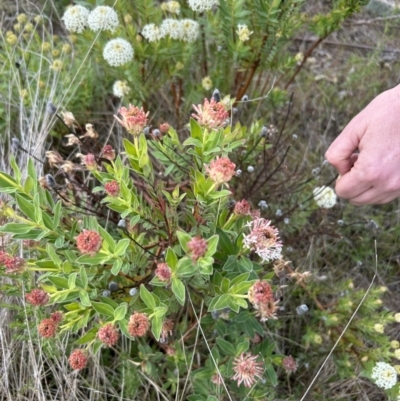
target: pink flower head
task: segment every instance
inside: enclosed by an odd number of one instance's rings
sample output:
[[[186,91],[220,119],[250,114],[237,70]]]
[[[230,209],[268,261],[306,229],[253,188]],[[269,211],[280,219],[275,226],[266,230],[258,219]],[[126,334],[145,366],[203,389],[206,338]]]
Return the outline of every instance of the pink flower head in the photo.
[[[167,340],[168,336],[171,336],[173,331],[174,325],[174,321],[173,323],[172,319],[166,319],[163,323],[162,327],[161,334],[160,338],[162,342],[165,342]]]
[[[129,323],[128,326],[128,330],[129,334],[133,337],[144,337],[147,332],[150,326],[150,322],[148,317],[147,314],[135,311],[130,317]]]
[[[116,153],[115,155],[115,151],[111,145],[105,145],[101,153],[101,156],[106,159],[111,161],[115,159]]]
[[[83,231],[75,238],[77,243],[77,247],[79,251],[83,254],[87,254],[93,256],[98,252],[101,247],[102,243],[102,238],[96,231],[83,229]]]
[[[258,316],[259,317],[261,322],[265,322],[269,319],[277,319],[276,312],[277,314],[277,305],[279,301],[275,301],[271,300],[271,301],[263,303],[255,304],[254,306],[257,311],[256,316]]]
[[[237,202],[236,203],[234,209],[234,214],[236,215],[243,216],[250,215],[250,204],[244,198],[244,200]]]
[[[233,365],[233,369],[235,374],[231,379],[237,381],[238,387],[243,382],[246,387],[251,387],[257,380],[257,378],[262,378],[263,370],[263,362],[256,362],[257,356],[250,353],[243,353],[234,359]]]
[[[147,124],[148,120],[147,119],[149,112],[145,113],[142,107],[139,108],[130,104],[128,109],[125,107],[121,107],[118,111],[122,118],[122,119],[117,116],[114,116],[117,121],[132,135],[139,135],[143,130]]]
[[[295,372],[297,369],[297,364],[294,358],[290,355],[285,357],[282,360],[282,366],[288,373],[293,372]]]
[[[168,282],[170,281],[172,272],[170,268],[167,264],[168,263],[158,263],[155,272],[155,276],[161,281]]]
[[[265,281],[258,281],[249,289],[248,294],[249,300],[252,304],[257,305],[263,303],[275,302],[274,301],[274,297],[271,286]]]
[[[218,158],[210,162],[209,166],[205,165],[206,172],[210,176],[211,180],[217,184],[221,184],[230,181],[235,174],[235,164],[228,159],[230,158],[222,157],[223,158]]]
[[[119,337],[119,333],[118,331],[113,324],[109,323],[99,329],[98,334],[98,336],[99,340],[109,347],[114,346],[118,341]]]
[[[82,163],[84,165],[90,170],[92,170],[97,169],[97,165],[95,157],[92,153],[90,153],[88,154],[83,156]]]
[[[17,256],[13,256],[8,254],[4,252],[1,252],[0,257],[0,266],[3,265],[6,269],[5,273],[8,274],[16,273],[21,271],[25,264],[25,260],[24,259]]]
[[[60,311],[55,311],[50,315],[50,319],[54,321],[57,325],[63,320],[64,316],[62,312]]]
[[[41,321],[38,327],[38,331],[41,336],[45,338],[50,338],[55,336],[57,331],[58,326],[59,325],[50,318],[46,318]]]
[[[72,369],[76,370],[80,370],[84,368],[86,366],[88,359],[86,355],[82,350],[78,349],[75,349],[71,354],[68,360]]]
[[[25,297],[27,301],[31,304],[35,306],[41,306],[46,305],[49,300],[49,296],[44,290],[40,289],[34,289],[29,293],[27,293]]]
[[[211,380],[213,384],[214,382],[214,384],[219,386],[222,385],[223,381],[223,379],[219,373],[215,373],[212,377]]]
[[[244,247],[253,251],[261,257],[263,261],[275,260],[281,258],[282,244],[279,237],[279,232],[275,227],[271,225],[271,221],[263,218],[256,218],[246,225],[252,229],[249,235],[244,235],[244,242],[243,240]]]
[[[164,134],[168,132],[170,127],[168,123],[166,122],[164,123],[163,123],[159,125],[159,129],[162,134]]]
[[[206,240],[200,237],[193,237],[187,244],[187,246],[189,250],[193,261],[197,261],[199,258],[204,256],[207,250],[207,244]]]
[[[220,102],[216,102],[213,97],[210,102],[208,99],[204,99],[203,105],[193,105],[193,109],[197,112],[192,114],[192,117],[197,120],[200,126],[211,129],[217,129],[222,127],[225,121],[229,116],[228,112],[226,110],[224,105]]]
[[[117,181],[113,180],[108,182],[104,185],[104,188],[108,195],[113,196],[111,197],[116,197],[119,195],[120,191],[120,187]]]

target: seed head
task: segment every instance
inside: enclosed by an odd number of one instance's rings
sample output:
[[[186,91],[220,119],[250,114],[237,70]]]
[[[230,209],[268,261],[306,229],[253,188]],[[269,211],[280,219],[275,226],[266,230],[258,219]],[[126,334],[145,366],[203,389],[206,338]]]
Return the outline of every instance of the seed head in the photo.
[[[231,379],[237,381],[238,387],[243,382],[246,387],[251,387],[257,380],[262,378],[263,368],[263,362],[256,362],[257,356],[250,353],[242,353],[240,356],[235,358],[233,364],[233,369],[235,374]]]
[[[79,251],[83,254],[88,254],[86,255],[94,256],[98,252],[101,247],[102,243],[102,238],[96,231],[83,229],[83,231],[75,238],[77,243],[77,247]]]
[[[25,260],[17,256],[12,256],[8,254],[6,254],[1,257],[0,255],[0,265],[4,265],[5,269],[5,273],[8,274],[16,273],[21,271],[25,264]]]
[[[54,321],[57,325],[63,320],[64,316],[62,312],[60,311],[55,311],[50,315],[50,319]]]
[[[35,306],[41,306],[46,305],[49,300],[49,296],[44,290],[40,289],[33,289],[30,293],[26,294],[25,299],[31,304]]]
[[[98,334],[98,336],[99,340],[109,347],[114,346],[118,341],[119,337],[119,333],[118,331],[113,324],[109,323],[99,329]]]
[[[80,370],[86,367],[86,366],[88,359],[86,355],[82,350],[78,349],[75,349],[71,354],[68,360],[72,369],[76,370]]]
[[[163,343],[164,342],[167,340],[168,336],[171,336],[173,332],[174,324],[175,323],[171,320],[173,319],[167,319],[163,322],[160,339]]]
[[[144,337],[147,332],[150,326],[150,322],[148,318],[147,314],[135,311],[130,317],[130,319],[128,325],[128,330],[129,334],[133,337]]]
[[[297,369],[297,364],[294,358],[290,355],[285,357],[282,360],[282,366],[288,373],[293,372],[295,372]]]
[[[112,147],[111,145],[105,145],[101,153],[101,156],[106,159],[112,161],[115,159],[115,151]]]

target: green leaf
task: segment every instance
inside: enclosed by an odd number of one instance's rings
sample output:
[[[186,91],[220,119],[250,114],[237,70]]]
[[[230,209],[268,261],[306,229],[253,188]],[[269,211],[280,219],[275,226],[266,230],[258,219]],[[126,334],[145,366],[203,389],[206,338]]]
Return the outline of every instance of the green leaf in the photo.
[[[190,258],[185,257],[181,259],[180,259],[177,266],[177,272],[176,272],[178,277],[190,277],[194,275],[197,269],[197,267]]]
[[[46,251],[50,258],[54,263],[57,267],[61,267],[62,262],[61,260],[55,251],[52,244],[48,243],[46,245]]]
[[[25,234],[34,229],[34,226],[26,224],[14,223],[8,223],[3,226],[0,227],[0,232],[16,234]]]
[[[91,302],[89,296],[89,294],[84,290],[80,290],[79,293],[80,300],[83,306],[87,306],[89,307],[91,306]]]
[[[185,301],[185,287],[182,281],[177,278],[173,278],[171,288],[178,301],[181,305],[184,305]]]
[[[120,259],[116,259],[118,260],[115,260],[111,269],[111,273],[116,276],[120,271],[122,267],[123,263],[124,262]]]
[[[245,340],[245,341],[239,343],[236,347],[236,355],[240,355],[241,353],[246,352],[249,348],[249,344],[250,346],[249,340]]]
[[[17,202],[18,206],[23,213],[33,222],[36,222],[35,209],[35,208],[32,202],[28,200],[21,196],[22,195],[17,194],[16,197]]]
[[[154,311],[157,305],[152,293],[149,292],[143,284],[141,284],[140,289],[140,297],[146,305],[147,307],[153,311]]]
[[[236,355],[236,351],[233,345],[229,342],[221,338],[217,338],[216,340],[217,344],[219,347],[225,354],[230,355]]]
[[[278,382],[276,373],[272,365],[268,365],[266,369],[266,372],[271,382],[271,383],[274,387],[277,386]]]
[[[114,319],[119,321],[124,319],[127,312],[127,304],[125,303],[123,303],[116,308],[114,312]]]
[[[115,252],[116,244],[112,236],[105,230],[100,226],[98,226],[98,229],[101,236],[107,245],[111,253],[113,253]]]
[[[209,311],[220,310],[229,307],[231,299],[231,296],[228,294],[224,294],[220,296],[214,298],[208,307]]]
[[[219,235],[215,235],[207,239],[207,245],[208,243],[206,254],[205,252],[205,257],[210,257],[216,253],[214,252],[216,252],[219,239]]]
[[[61,277],[49,276],[48,279],[51,282],[56,286],[60,288],[67,289],[69,289],[69,286],[68,279]]]
[[[178,259],[173,249],[169,247],[167,250],[165,259],[167,264],[171,269],[174,273],[176,269],[174,268],[176,267],[178,263]]]
[[[88,331],[88,332],[75,342],[76,345],[82,345],[90,342],[97,337],[96,336],[98,329],[99,328],[95,327]]]
[[[83,255],[79,257],[76,261],[77,263],[93,265],[97,265],[102,264],[109,260],[111,256],[108,255],[103,253],[98,253],[97,255],[93,256],[87,255]]]
[[[16,181],[20,183],[21,182],[22,174],[20,169],[18,165],[15,160],[15,158],[13,154],[11,154],[10,157],[10,164],[13,170]]]
[[[59,200],[56,204],[56,205],[53,211],[54,215],[53,220],[53,229],[55,230],[60,227],[59,226],[61,218],[62,212],[62,202]]]
[[[97,313],[102,314],[110,317],[114,317],[114,309],[111,305],[101,302],[93,302],[92,300],[91,304]]]
[[[0,172],[0,189],[3,188],[19,188],[19,185],[14,178],[7,174],[3,172]]]
[[[195,138],[200,140],[201,142],[203,138],[202,128],[201,130],[201,128],[197,121],[195,119],[191,118],[190,121],[190,133],[192,138]]]
[[[186,254],[189,250],[187,246],[187,243],[192,239],[190,235],[183,231],[177,231],[176,233],[180,244],[183,250],[184,250]]]
[[[229,256],[222,269],[224,271],[232,271],[236,270],[237,266],[237,264],[236,257],[232,255],[230,256]]]
[[[126,238],[119,240],[116,246],[114,254],[117,256],[124,256],[128,247],[130,243],[130,239]]]
[[[154,315],[158,317],[162,317],[167,313],[168,309],[166,306],[159,306],[154,309]]]
[[[226,255],[232,255],[237,253],[237,248],[227,234],[221,228],[217,227],[216,231],[219,236],[219,245],[223,251]]]
[[[82,288],[85,289],[87,288],[88,284],[88,279],[85,267],[83,266],[81,266],[80,269],[80,277],[82,284]]]
[[[160,317],[155,316],[152,320],[152,332],[156,340],[159,341],[161,333],[163,323],[163,319]]]
[[[248,271],[250,272],[253,271],[253,265],[251,261],[247,258],[242,258],[240,264],[243,267]]]
[[[68,286],[70,290],[72,290],[76,287],[76,283],[77,273],[71,273],[68,278]]]

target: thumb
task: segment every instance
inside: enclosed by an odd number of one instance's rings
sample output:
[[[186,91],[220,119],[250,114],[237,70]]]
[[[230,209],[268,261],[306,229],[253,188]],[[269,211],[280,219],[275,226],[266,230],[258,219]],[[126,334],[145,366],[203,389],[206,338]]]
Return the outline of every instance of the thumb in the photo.
[[[340,175],[343,175],[350,171],[356,159],[355,152],[359,147],[360,142],[365,132],[364,125],[357,116],[345,127],[345,128],[339,136],[334,141],[330,146],[325,154],[325,156],[329,163],[335,167]]]

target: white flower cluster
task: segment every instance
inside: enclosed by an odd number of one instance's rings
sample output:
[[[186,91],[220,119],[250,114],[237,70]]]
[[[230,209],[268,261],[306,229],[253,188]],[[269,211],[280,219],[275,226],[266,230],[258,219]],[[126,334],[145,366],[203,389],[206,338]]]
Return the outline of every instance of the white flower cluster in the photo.
[[[114,84],[113,87],[113,92],[114,96],[122,98],[121,97],[128,95],[131,90],[126,81],[117,80]]]
[[[219,5],[219,0],[188,0],[188,4],[189,6],[193,11],[202,12],[210,10],[215,5]]]
[[[103,56],[106,61],[112,66],[120,66],[127,63],[133,58],[134,54],[134,50],[129,42],[121,38],[117,38],[109,41],[106,45],[103,51]]]
[[[68,7],[61,19],[63,20],[66,27],[69,31],[78,33],[82,33],[86,27],[88,23],[89,10],[84,7],[79,5]]]
[[[397,380],[397,373],[394,367],[384,362],[377,362],[375,366],[372,371],[371,377],[375,382],[378,387],[385,389],[390,389],[396,384]]]
[[[161,39],[161,38],[165,36],[162,34],[162,30],[153,23],[149,23],[151,24],[146,24],[143,28],[141,32],[144,38],[148,40],[150,42],[155,42]]]
[[[334,191],[331,187],[323,186],[321,187],[316,187],[313,191],[314,199],[318,206],[322,208],[331,208],[335,205],[337,201],[337,197]]]
[[[180,5],[177,1],[169,0],[171,1],[163,2],[161,5],[161,9],[164,11],[166,11],[171,13],[178,14],[180,13]]]
[[[117,14],[112,7],[106,6],[97,6],[89,15],[88,20],[88,24],[91,30],[96,32],[102,30],[107,30],[113,32],[118,27],[119,23]]]
[[[250,36],[253,32],[249,30],[248,26],[245,24],[238,24],[236,33],[238,34],[238,37],[241,42],[245,42],[245,41],[249,40]]]
[[[172,39],[177,40],[182,40],[186,42],[193,42],[199,37],[200,33],[200,25],[196,21],[189,19],[175,20],[177,19],[165,19],[162,23],[160,27],[158,27],[154,24],[148,24],[144,26],[141,33],[148,41],[153,42],[161,39],[168,36]]]

